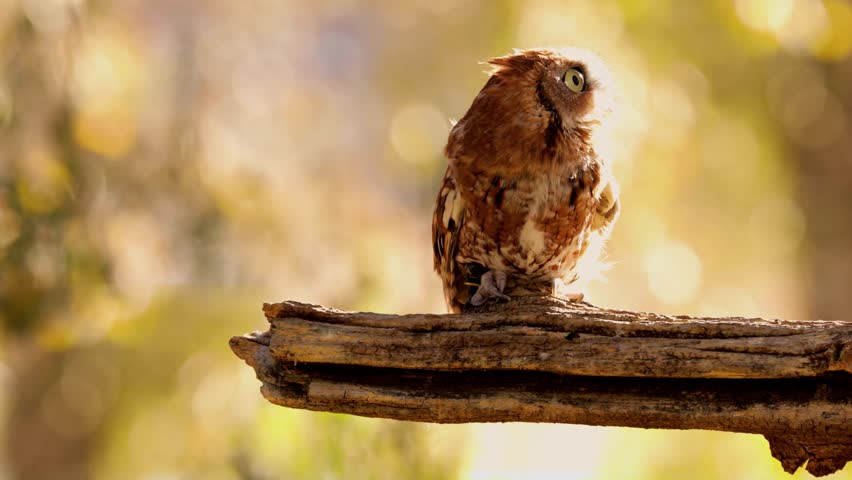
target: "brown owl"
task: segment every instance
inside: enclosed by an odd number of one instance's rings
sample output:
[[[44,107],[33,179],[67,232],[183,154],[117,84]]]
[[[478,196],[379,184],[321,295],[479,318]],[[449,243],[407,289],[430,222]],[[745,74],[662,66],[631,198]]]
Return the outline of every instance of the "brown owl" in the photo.
[[[619,213],[618,190],[601,150],[601,132],[613,109],[608,70],[596,55],[582,49],[524,50],[488,61],[493,67],[490,77],[464,116],[452,128],[445,151],[449,163],[436,202],[433,218],[434,267],[442,279],[446,301],[451,312],[461,312],[465,305],[477,306],[494,299],[508,300],[510,294],[539,293],[562,294],[572,299],[582,299],[582,284],[595,270],[604,244]]]

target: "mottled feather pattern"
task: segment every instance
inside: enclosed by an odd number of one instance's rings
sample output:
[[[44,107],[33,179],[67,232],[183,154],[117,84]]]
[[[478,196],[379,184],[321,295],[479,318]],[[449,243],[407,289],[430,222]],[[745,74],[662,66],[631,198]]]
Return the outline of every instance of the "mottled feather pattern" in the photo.
[[[553,292],[555,283],[569,284],[577,282],[595,262],[619,212],[618,190],[606,163],[594,149],[595,131],[607,117],[612,105],[605,86],[606,71],[601,62],[588,52],[572,49],[563,51],[529,50],[490,60],[495,70],[463,118],[452,129],[445,152],[450,163],[437,197],[433,220],[434,267],[442,279],[449,310],[460,313],[477,289],[481,275],[490,270],[508,274],[507,292],[514,294],[529,292]],[[570,67],[586,73],[585,91],[571,92],[561,78]]]
[[[459,306],[451,310],[458,313],[463,305],[469,300],[468,289],[464,284],[470,275],[466,265],[458,263],[455,258],[458,251],[459,231],[465,222],[465,202],[456,189],[455,182],[447,170],[439,193],[434,213],[432,233],[434,250],[434,267],[444,281],[445,300],[448,306]]]

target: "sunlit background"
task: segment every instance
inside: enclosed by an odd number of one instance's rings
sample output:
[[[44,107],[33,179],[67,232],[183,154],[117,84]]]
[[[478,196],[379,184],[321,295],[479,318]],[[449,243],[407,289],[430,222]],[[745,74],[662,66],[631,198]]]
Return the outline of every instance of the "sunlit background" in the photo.
[[[852,118],[852,6],[845,0],[571,1],[418,0],[401,2],[230,0],[0,0],[0,411],[3,439],[0,479],[466,479],[748,479],[787,478],[760,436],[549,425],[425,425],[287,410],[262,401],[253,373],[227,349],[228,337],[264,327],[261,302],[294,299],[342,308],[398,312],[443,312],[440,284],[431,269],[430,213],[445,162],[441,154],[451,119],[460,117],[486,79],[479,62],[517,47],[576,45],[594,49],[610,64],[620,84],[622,105],[611,158],[622,189],[623,214],[609,245],[607,282],[593,284],[586,298],[603,306],[687,314],[852,319]],[[852,478],[851,466],[834,478]]]

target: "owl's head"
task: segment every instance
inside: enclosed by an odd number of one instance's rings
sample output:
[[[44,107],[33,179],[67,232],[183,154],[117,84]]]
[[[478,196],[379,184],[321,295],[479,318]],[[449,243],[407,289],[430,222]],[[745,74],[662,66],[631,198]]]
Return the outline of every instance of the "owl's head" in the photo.
[[[612,110],[611,73],[602,60],[593,52],[580,48],[567,47],[556,49],[543,49],[515,50],[513,54],[494,58],[486,62],[494,67],[491,73],[492,79],[483,91],[490,88],[497,93],[503,89],[534,91],[536,100],[540,107],[558,115],[563,127],[568,129],[596,124],[608,117]]]
[[[603,62],[594,53],[578,48],[516,50],[513,54],[494,58],[486,62],[493,66],[489,80],[474,100],[468,111],[451,132],[446,152],[450,160],[477,157],[477,162],[511,167],[529,163],[540,158],[546,162],[576,159],[582,162],[594,146],[596,135],[613,110],[613,95],[611,89],[611,74]]]

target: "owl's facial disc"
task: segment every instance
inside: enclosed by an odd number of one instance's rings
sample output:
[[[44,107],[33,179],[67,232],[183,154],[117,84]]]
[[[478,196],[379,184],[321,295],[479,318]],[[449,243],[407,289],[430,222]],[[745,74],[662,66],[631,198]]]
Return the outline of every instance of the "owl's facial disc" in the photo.
[[[544,108],[552,109],[559,115],[562,126],[566,129],[573,129],[581,124],[588,126],[590,121],[595,117],[595,102],[597,95],[597,85],[592,72],[588,71],[585,65],[579,65],[574,62],[567,62],[560,64],[552,64],[543,72],[543,76],[539,80],[543,95],[538,98]]]

